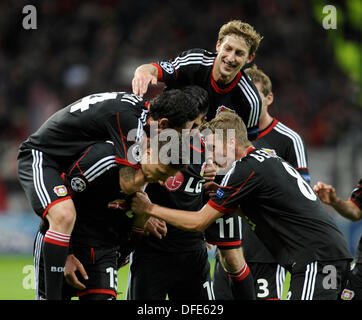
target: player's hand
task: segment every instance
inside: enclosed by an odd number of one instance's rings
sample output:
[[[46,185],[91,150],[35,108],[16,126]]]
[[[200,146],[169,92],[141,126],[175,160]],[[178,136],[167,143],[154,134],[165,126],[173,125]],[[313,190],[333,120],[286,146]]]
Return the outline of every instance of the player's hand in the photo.
[[[75,288],[81,290],[83,290],[87,287],[82,283],[80,282],[75,273],[76,273],[77,270],[82,276],[85,280],[88,280],[88,276],[81,262],[72,254],[69,254],[67,258],[64,271],[64,275],[67,283],[71,286]]]
[[[135,214],[139,214],[140,215],[145,214],[147,215],[150,208],[152,204],[146,192],[142,191],[138,191],[132,199],[131,209]]]
[[[217,173],[217,169],[215,165],[211,159],[208,159],[206,162],[205,166],[203,169],[202,173],[202,177],[208,182],[208,181],[212,181],[214,180]]]
[[[157,77],[149,72],[148,70],[138,69],[137,69],[135,73],[134,77],[132,81],[132,87],[133,93],[141,97],[147,92],[149,84],[156,86],[157,84]]]
[[[217,189],[218,191],[219,186],[218,184],[212,181],[211,181],[204,183],[203,187],[205,194],[211,198],[212,197],[215,195],[216,195]]]
[[[337,202],[338,198],[336,194],[336,191],[334,187],[332,186],[319,181],[318,181],[316,185],[313,188],[314,192],[315,191],[322,202],[328,205],[332,205]]]
[[[160,239],[162,239],[162,237],[165,237],[167,233],[167,226],[165,221],[154,217],[150,217],[146,222],[144,226],[144,233],[147,237],[148,236],[151,234]]]

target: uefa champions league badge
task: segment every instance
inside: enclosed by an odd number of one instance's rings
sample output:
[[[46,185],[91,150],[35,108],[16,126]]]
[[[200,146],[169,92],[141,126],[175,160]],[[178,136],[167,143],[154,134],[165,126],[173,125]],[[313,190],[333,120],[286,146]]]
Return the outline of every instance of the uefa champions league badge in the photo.
[[[58,196],[61,197],[67,195],[68,193],[67,189],[65,185],[59,185],[61,186],[57,186],[53,188],[54,193]]]
[[[73,191],[78,192],[83,192],[86,188],[86,182],[82,179],[79,177],[75,177],[71,179],[71,187]]]
[[[133,159],[135,162],[136,163],[140,163],[142,159],[142,150],[141,146],[137,143],[132,146],[132,155]]]
[[[164,61],[161,61],[163,62],[159,62],[161,63],[159,64],[161,68],[169,74],[173,74],[175,71],[173,66],[172,63]]]

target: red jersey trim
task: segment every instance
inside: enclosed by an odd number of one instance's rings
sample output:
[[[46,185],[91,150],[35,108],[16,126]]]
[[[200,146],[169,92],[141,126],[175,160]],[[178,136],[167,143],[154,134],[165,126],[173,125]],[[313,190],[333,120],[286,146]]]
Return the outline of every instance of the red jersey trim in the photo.
[[[44,237],[43,241],[49,243],[56,245],[65,247],[69,247],[69,243],[67,243],[53,239],[50,239],[46,237]]]
[[[123,146],[126,159],[127,157],[127,150],[124,142],[124,138],[125,138],[123,134],[121,129],[119,116],[119,112],[117,112],[117,122],[121,138],[121,139]]]
[[[124,165],[138,169],[142,167],[141,166],[140,164],[133,164],[127,160],[126,159],[122,159],[118,157],[116,157],[115,160],[116,163]]]
[[[240,187],[231,195],[222,203],[222,206],[231,198],[235,196],[246,184],[254,174],[255,172],[256,171],[252,171],[252,172]],[[250,152],[253,150],[250,148],[252,148],[256,149],[253,147],[250,147],[248,150],[248,152]]]
[[[234,246],[241,245],[242,241],[240,240],[235,241],[222,242],[216,241],[207,241],[208,243],[219,246]]]
[[[220,94],[224,94],[227,93],[233,89],[242,77],[241,71],[240,70],[234,79],[227,87],[223,89],[219,88],[219,87],[213,77],[213,71],[216,59],[215,59],[211,72],[210,78],[211,84],[215,91]]]
[[[71,199],[71,197],[70,196],[66,196],[66,197],[58,199],[50,203],[45,209],[42,215],[42,217],[43,221],[45,217],[48,212],[48,211],[51,207],[57,203],[58,203],[65,200]]]
[[[213,208],[220,212],[225,214],[228,213],[233,213],[237,210],[236,209],[232,209],[226,208],[222,206],[217,204],[210,199],[207,203],[209,205]]]
[[[75,167],[78,167],[79,170],[82,175],[83,175],[83,173],[80,167],[79,168],[79,163],[86,155],[92,147],[91,145],[85,152],[82,157],[78,159],[78,160],[69,172],[68,174],[70,175],[72,171],[73,171]]]
[[[108,289],[88,289],[90,290],[85,290],[77,293],[76,295],[79,297],[90,294],[95,294],[99,293],[104,294],[108,294],[114,296],[116,299],[117,297],[117,293],[115,291]]]
[[[90,250],[91,259],[93,264],[95,264],[95,252],[93,247],[91,247]]]
[[[257,138],[257,140],[266,135],[275,127],[278,122],[279,121],[275,118],[273,118],[273,120],[270,126],[263,130],[264,131],[259,132],[259,134]]]
[[[157,68],[158,72],[157,80],[159,81],[163,81],[163,73],[162,69],[159,64],[155,63],[151,63],[151,65],[155,66]]]
[[[256,149],[256,148],[252,146],[248,148],[246,152],[246,156],[247,155],[252,152],[252,151]]]

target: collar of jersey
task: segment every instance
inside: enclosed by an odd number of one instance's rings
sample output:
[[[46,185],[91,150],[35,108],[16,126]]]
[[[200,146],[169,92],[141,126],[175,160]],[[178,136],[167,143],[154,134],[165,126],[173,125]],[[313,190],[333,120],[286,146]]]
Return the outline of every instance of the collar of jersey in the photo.
[[[250,146],[246,151],[245,157],[246,156],[254,150],[257,149],[253,146]]]
[[[276,125],[278,122],[279,121],[275,118],[273,118],[273,120],[266,128],[259,132],[259,134],[257,138],[258,139],[259,139],[264,136],[268,134]]]

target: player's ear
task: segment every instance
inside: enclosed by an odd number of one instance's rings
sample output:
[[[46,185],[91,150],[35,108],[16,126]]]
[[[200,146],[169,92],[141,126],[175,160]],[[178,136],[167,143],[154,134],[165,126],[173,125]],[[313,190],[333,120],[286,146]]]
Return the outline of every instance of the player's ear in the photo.
[[[271,105],[273,103],[274,97],[273,93],[272,92],[268,94],[267,97],[267,106]]]
[[[249,63],[255,58],[255,54],[251,54],[253,55],[249,56],[247,63]]]
[[[159,129],[162,130],[168,128],[169,128],[169,122],[167,118],[162,118],[158,121]]]

